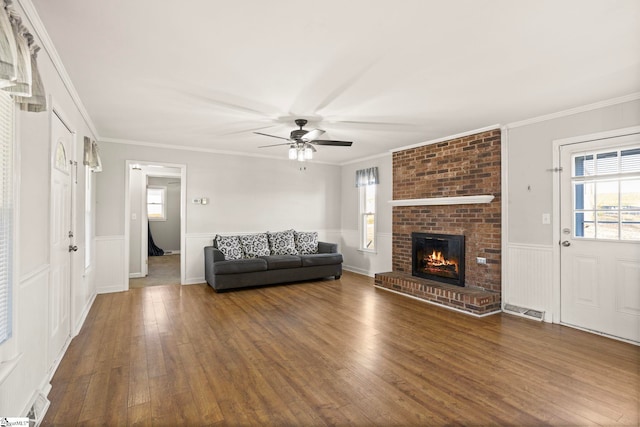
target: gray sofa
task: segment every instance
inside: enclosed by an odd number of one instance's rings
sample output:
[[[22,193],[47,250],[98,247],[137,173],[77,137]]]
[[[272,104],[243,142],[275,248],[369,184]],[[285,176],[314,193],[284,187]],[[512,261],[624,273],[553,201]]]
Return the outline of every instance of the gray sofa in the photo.
[[[227,239],[234,236],[216,236],[212,246],[204,247],[205,267],[205,277],[208,284],[216,291],[238,288],[285,283],[329,277],[340,278],[342,273],[342,265],[343,259],[336,244],[317,241],[317,234],[313,233],[296,233],[289,229],[286,233],[291,232],[295,233],[297,243],[299,235],[316,235],[316,241],[306,248],[278,247],[271,237],[278,233],[269,233],[268,248],[264,249],[264,241],[247,248],[246,240],[259,235],[236,236],[246,244],[240,249],[234,246],[235,252],[227,247],[218,247],[221,238]],[[256,246],[261,249],[255,251]]]

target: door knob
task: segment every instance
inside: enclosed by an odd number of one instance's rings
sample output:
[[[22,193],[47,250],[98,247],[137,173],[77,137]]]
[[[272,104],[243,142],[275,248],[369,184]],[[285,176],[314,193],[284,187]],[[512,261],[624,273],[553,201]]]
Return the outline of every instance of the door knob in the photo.
[[[78,250],[78,246],[74,245],[69,245],[69,249],[68,247],[69,252],[76,252]]]
[[[572,244],[568,241],[566,240],[561,243],[563,245],[561,246],[567,247],[571,245]]]

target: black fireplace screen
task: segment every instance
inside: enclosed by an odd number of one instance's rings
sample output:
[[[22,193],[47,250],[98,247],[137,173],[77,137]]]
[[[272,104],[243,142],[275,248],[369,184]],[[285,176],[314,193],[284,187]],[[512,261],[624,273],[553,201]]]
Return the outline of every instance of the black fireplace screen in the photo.
[[[465,252],[463,235],[432,234],[430,233],[414,233],[412,235],[412,275],[459,286],[465,286],[464,273],[465,266],[464,264]]]

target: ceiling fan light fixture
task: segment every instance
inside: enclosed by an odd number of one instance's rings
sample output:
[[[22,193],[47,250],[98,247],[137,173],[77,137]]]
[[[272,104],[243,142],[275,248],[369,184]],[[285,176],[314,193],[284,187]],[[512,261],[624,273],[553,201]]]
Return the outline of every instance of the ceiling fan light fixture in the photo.
[[[305,160],[312,160],[313,158],[313,151],[311,147],[310,146],[306,146],[306,148],[304,148],[304,156]]]
[[[297,152],[297,160],[300,162],[304,162],[305,160],[304,150],[300,149],[298,149]]]
[[[292,144],[289,149],[288,152],[288,158],[291,160],[296,160],[298,155],[296,147]]]

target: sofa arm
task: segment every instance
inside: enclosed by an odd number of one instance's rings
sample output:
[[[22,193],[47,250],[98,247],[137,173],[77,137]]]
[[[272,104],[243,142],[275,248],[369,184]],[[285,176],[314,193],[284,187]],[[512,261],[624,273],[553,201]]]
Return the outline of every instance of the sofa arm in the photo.
[[[338,244],[336,243],[330,243],[318,241],[318,253],[338,253]]]
[[[214,262],[223,261],[225,260],[224,254],[218,249],[212,246],[205,246],[204,249],[205,271],[205,279],[211,286],[215,286]]]
[[[207,246],[209,247],[205,247],[205,257],[210,256],[208,257],[212,257],[212,261],[216,262],[221,261],[225,261],[225,257],[223,252],[216,248],[212,246]]]

